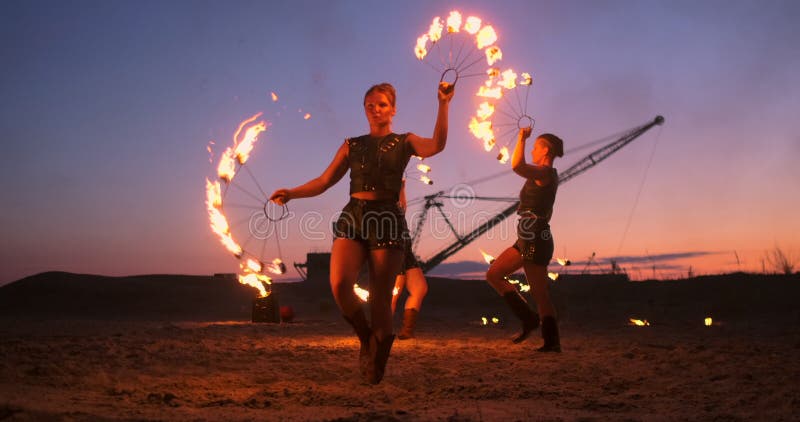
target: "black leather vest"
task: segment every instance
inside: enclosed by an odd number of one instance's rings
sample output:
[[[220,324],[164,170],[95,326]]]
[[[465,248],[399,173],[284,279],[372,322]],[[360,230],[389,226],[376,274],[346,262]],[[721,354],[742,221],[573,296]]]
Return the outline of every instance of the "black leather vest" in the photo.
[[[348,139],[350,174],[350,194],[365,191],[388,191],[399,195],[403,176],[406,166],[410,158],[414,153],[413,147],[406,140],[407,134],[400,135],[392,133],[384,137],[377,138],[367,135]]]

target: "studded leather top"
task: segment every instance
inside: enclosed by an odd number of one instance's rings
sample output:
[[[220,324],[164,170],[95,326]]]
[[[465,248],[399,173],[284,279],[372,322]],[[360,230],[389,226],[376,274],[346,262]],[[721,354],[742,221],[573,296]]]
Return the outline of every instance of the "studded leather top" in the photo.
[[[413,147],[407,141],[407,135],[391,133],[385,137],[379,138],[368,135],[347,139],[349,150],[350,180],[350,193],[369,191],[388,191],[399,195],[404,171],[411,156],[415,154]]]

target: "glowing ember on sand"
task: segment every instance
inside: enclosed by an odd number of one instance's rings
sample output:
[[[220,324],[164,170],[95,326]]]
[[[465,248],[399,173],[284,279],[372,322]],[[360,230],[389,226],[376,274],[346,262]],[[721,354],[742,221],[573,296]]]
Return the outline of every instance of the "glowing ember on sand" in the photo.
[[[642,320],[631,318],[629,320],[631,325],[640,326],[648,326],[651,324],[646,320]]]
[[[713,322],[713,319],[710,317],[706,317],[704,321],[705,326],[712,326]]]

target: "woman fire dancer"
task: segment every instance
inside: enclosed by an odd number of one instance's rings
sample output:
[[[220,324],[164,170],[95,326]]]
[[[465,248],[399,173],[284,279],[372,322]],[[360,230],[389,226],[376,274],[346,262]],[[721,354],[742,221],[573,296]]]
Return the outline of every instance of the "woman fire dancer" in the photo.
[[[281,206],[292,199],[318,196],[337,183],[350,169],[350,199],[335,224],[330,269],[330,282],[333,295],[346,321],[351,324],[360,341],[359,370],[366,383],[378,384],[382,379],[393,342],[391,301],[395,277],[402,270],[404,249],[409,236],[404,214],[397,205],[403,174],[411,155],[430,157],[444,150],[447,138],[449,104],[454,94],[454,86],[442,81],[438,88],[438,111],[432,138],[424,138],[413,133],[397,134],[392,132],[392,121],[396,111],[396,90],[387,82],[368,88],[362,105],[369,125],[369,134],[345,140],[324,172],[318,177],[294,188],[276,190],[269,198]],[[361,267],[366,260],[369,268],[369,305],[371,316],[369,323],[360,302],[353,289]]]
[[[525,143],[531,132],[531,128],[522,128],[519,132],[518,139],[512,157],[512,168],[515,173],[526,179],[521,191],[518,212],[517,241],[503,252],[492,264],[486,274],[487,281],[506,301],[514,313],[522,322],[522,332],[512,340],[515,344],[524,341],[540,324],[540,317],[530,309],[526,301],[511,283],[506,280],[507,276],[523,267],[541,318],[542,336],[545,344],[536,350],[543,352],[561,352],[555,309],[550,298],[547,280],[547,266],[553,255],[554,245],[549,223],[551,217],[558,184],[558,173],[552,166],[555,158],[563,156],[563,140],[552,134],[542,134],[536,139],[532,152],[532,164],[525,163]]]

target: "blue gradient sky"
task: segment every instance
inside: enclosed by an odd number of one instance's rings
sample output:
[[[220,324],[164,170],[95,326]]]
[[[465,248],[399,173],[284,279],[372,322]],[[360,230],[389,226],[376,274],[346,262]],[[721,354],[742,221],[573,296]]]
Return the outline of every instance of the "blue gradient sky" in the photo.
[[[366,87],[384,80],[395,84],[399,95],[394,131],[430,135],[434,124],[436,73],[413,57],[413,45],[433,17],[454,9],[481,17],[496,27],[506,66],[534,74],[529,110],[538,120],[535,131],[560,134],[568,149],[641,124],[661,113],[667,122],[560,189],[553,221],[557,254],[581,261],[596,251],[597,257],[669,257],[658,262],[660,277],[692,271],[697,274],[760,269],[765,251],[776,247],[798,254],[800,155],[800,3],[793,1],[342,2],[76,1],[3,1],[0,6],[0,129],[3,148],[1,172],[3,208],[0,218],[0,284],[49,269],[123,276],[127,274],[235,272],[238,263],[224,252],[208,228],[204,202],[204,178],[214,174],[206,147],[212,139],[217,156],[240,121],[262,110],[270,125],[249,164],[267,191],[308,181],[325,168],[343,139],[368,130],[360,103]],[[409,185],[410,199],[502,170],[469,134],[466,125],[477,102],[473,94],[480,80],[461,81],[451,109],[451,131],[446,151],[432,159],[434,186]],[[328,219],[346,202],[347,183],[342,182],[321,197],[289,203],[294,214],[316,211]],[[305,240],[290,223],[290,238],[282,243],[285,262],[304,261],[306,251],[328,251],[331,235]],[[511,175],[473,187],[480,196],[515,196],[523,180]],[[480,260],[479,247],[496,256],[510,239],[479,239],[449,262]],[[630,259],[630,273],[651,271],[652,260]],[[445,245],[422,242],[423,258]],[[581,157],[578,153],[555,162],[562,170]],[[281,97],[277,104],[269,100],[271,90]]]

